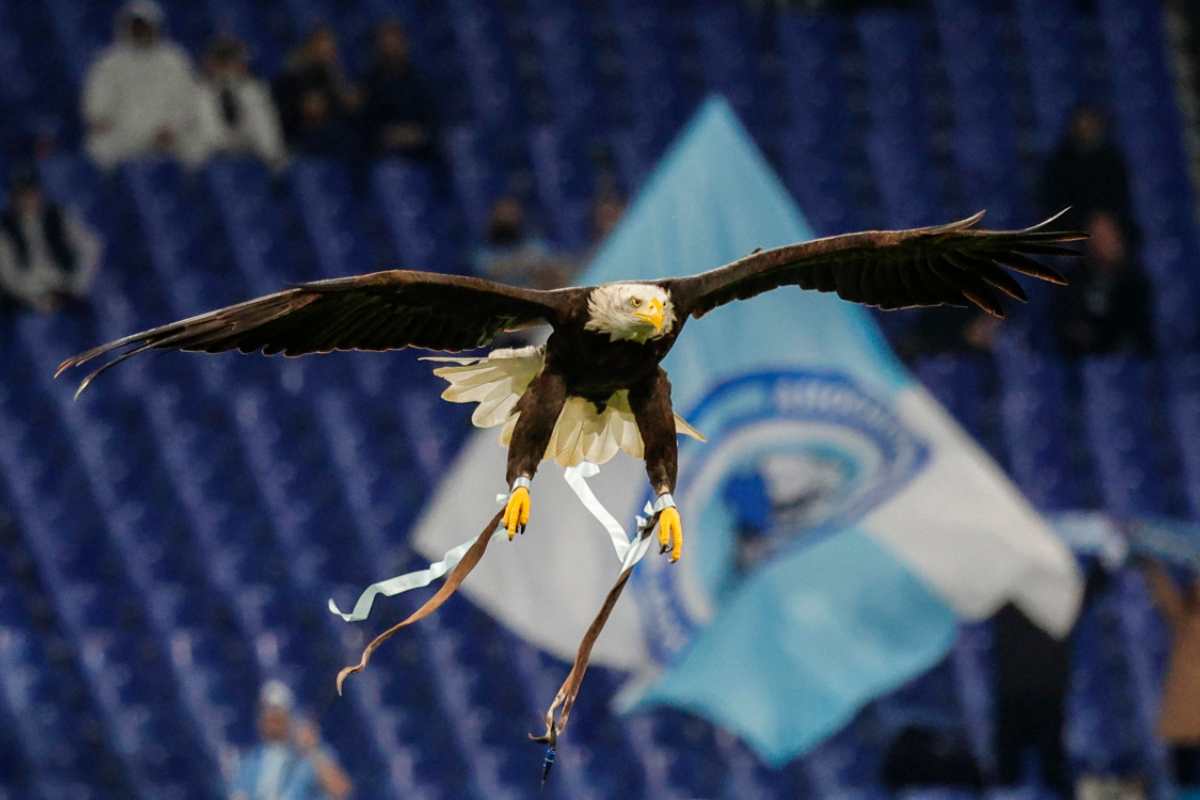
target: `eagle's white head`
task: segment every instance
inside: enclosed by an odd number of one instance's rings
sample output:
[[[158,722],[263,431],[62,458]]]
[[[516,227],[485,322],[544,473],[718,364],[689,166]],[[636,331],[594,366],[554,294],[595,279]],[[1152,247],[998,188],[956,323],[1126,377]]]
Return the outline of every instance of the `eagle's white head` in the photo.
[[[641,343],[664,336],[673,330],[676,319],[669,293],[659,286],[653,284],[631,283],[614,283],[597,287],[591,293],[588,299],[589,318],[584,329],[608,334],[611,341],[629,340]]]

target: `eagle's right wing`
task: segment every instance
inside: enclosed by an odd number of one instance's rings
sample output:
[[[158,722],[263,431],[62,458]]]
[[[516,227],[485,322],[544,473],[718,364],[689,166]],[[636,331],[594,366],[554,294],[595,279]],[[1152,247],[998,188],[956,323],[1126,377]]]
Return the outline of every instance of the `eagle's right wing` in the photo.
[[[410,347],[453,352],[485,346],[500,332],[542,324],[558,325],[577,289],[543,291],[519,288],[472,277],[402,270],[389,271],[306,283],[279,292],[124,337],[62,361],[55,375],[112,353],[116,356],[83,379],[77,393],[82,392],[97,375],[130,357],[155,348],[213,353],[230,350],[292,356],[341,350],[386,350]]]
[[[1066,284],[1065,278],[1036,260],[1037,256],[1080,255],[1062,244],[1087,239],[1085,233],[1047,228],[1063,212],[1037,225],[1019,230],[987,230],[975,228],[984,213],[941,226],[893,231],[871,231],[829,237],[753,253],[715,270],[660,282],[670,292],[678,310],[699,317],[720,305],[786,286],[836,293],[844,299],[885,309],[943,305],[974,305],[995,316],[1004,317],[999,294],[1025,301],[1024,291],[1006,270],[1011,270],[1054,283]]]

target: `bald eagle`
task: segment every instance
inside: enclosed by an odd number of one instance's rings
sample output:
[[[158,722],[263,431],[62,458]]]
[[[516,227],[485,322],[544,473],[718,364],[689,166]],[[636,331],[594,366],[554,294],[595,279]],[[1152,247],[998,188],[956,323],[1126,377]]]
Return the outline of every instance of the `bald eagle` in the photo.
[[[673,412],[668,374],[659,366],[688,322],[722,305],[784,286],[837,293],[841,298],[887,310],[934,305],[975,306],[996,317],[1005,316],[999,294],[1025,302],[1025,291],[1005,269],[1064,286],[1066,280],[1034,257],[1078,255],[1061,244],[1084,239],[1085,234],[1047,228],[1062,213],[1028,229],[1005,231],[976,229],[983,212],[943,226],[839,235],[752,253],[717,269],[685,277],[548,290],[518,288],[472,277],[402,270],[317,281],[131,335],[64,360],[55,375],[113,353],[114,357],[82,379],[76,397],[103,371],[141,352],[165,349],[213,353],[230,350],[296,356],[340,350],[382,351],[409,347],[454,352],[486,347],[500,333],[546,324],[553,330],[543,347],[495,351],[482,358],[435,358],[454,363],[434,370],[451,383],[443,396],[450,401],[479,403],[472,421],[482,427],[503,426],[502,441],[508,448],[506,480],[511,490],[501,520],[509,538],[526,529],[531,509],[530,482],[544,457],[569,465],[585,460],[604,462],[620,449],[642,459],[656,496],[660,547],[675,562],[683,550],[683,526],[671,495],[677,480],[677,433],[700,436]]]

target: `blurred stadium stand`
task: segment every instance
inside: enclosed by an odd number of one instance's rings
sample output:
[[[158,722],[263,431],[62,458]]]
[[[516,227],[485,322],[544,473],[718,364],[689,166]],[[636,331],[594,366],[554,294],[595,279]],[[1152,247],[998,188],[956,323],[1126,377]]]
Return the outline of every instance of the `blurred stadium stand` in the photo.
[[[586,245],[594,173],[607,163],[631,193],[701,97],[714,90],[729,97],[822,235],[865,227],[925,225],[987,207],[997,225],[1031,223],[1037,166],[1082,98],[1110,105],[1129,164],[1145,262],[1157,287],[1159,362],[1109,357],[1071,365],[1036,343],[1048,328],[1048,307],[1032,303],[1003,337],[994,360],[952,355],[922,358],[915,370],[1038,506],[1200,518],[1200,373],[1196,212],[1161,14],[1154,3],[1100,0],[1086,13],[1070,0],[933,1],[925,11],[876,9],[845,15],[787,10],[758,14],[736,3],[600,0],[571,5],[545,0],[170,1],[168,30],[194,53],[219,29],[249,41],[257,69],[270,76],[309,23],[331,19],[354,68],[376,19],[399,15],[412,33],[416,61],[438,86],[451,184],[442,188],[427,167],[395,160],[365,165],[299,159],[278,179],[256,161],[216,159],[191,176],[171,162],[139,161],[103,177],[78,153],[80,76],[109,33],[115,0],[0,1],[0,143],[7,154],[32,130],[53,130],[65,147],[40,163],[51,195],[80,209],[109,244],[90,313],[0,318],[0,798],[222,797],[221,764],[253,738],[253,701],[260,679],[282,677],[307,701],[358,785],[357,797],[528,797],[539,757],[523,738],[563,670],[459,599],[385,649],[340,701],[332,677],[364,637],[326,612],[323,599],[418,563],[405,544],[406,526],[468,428],[461,408],[437,402],[434,381],[412,356],[352,355],[292,362],[182,356],[131,362],[80,404],[49,373],[62,356],[144,326],[306,280],[394,265],[464,272],[492,198],[513,183],[529,187],[534,215],[556,245],[578,251]],[[679,712],[615,718],[605,708],[619,677],[593,668],[548,797],[885,797],[873,777],[895,715],[930,710],[964,731],[987,762],[991,654],[986,624],[964,636],[953,656],[912,685],[866,709],[846,732],[777,773],[763,768],[737,740]],[[1160,780],[1165,756],[1151,737],[1164,636],[1139,577],[1127,574],[1082,620],[1069,726],[1072,764],[1102,772],[1132,760]],[[415,605],[399,597],[378,617],[390,620]],[[884,326],[899,335],[912,320],[893,314]],[[974,797],[971,793],[933,792],[907,797]]]

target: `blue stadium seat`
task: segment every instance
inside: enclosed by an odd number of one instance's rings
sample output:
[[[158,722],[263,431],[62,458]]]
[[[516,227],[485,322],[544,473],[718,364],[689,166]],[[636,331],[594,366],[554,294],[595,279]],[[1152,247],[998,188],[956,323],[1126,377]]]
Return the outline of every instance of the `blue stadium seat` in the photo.
[[[523,103],[517,66],[514,62],[515,55],[507,43],[508,34],[503,15],[493,2],[464,2],[457,0],[449,4],[451,20],[464,66],[474,114],[490,132],[498,136],[518,134],[527,121],[527,113]]]
[[[857,16],[855,22],[867,63],[868,95],[874,127],[867,135],[867,150],[883,202],[887,224],[896,227],[909,227],[930,224],[945,217],[946,203],[929,146],[931,124],[928,114],[927,82],[922,79],[922,71],[926,66],[924,39],[927,33],[925,19],[922,15],[899,11],[867,11]]]
[[[1014,90],[1009,79],[1002,38],[1003,15],[984,7],[939,0],[934,14],[943,48],[945,72],[949,79],[954,108],[953,149],[961,192],[970,198],[964,212],[985,207],[989,212],[989,224],[999,228],[1021,227],[1029,222],[1019,220],[1019,211],[1029,193],[1022,185],[1018,157],[1018,133],[1015,114],[1002,112],[1015,106]]]
[[[389,248],[395,252],[395,265],[414,269],[442,272],[462,272],[463,255],[448,244],[452,239],[450,213],[441,195],[436,176],[430,168],[396,159],[376,164],[371,173],[371,189],[378,206]]]
[[[850,116],[846,101],[847,86],[842,74],[843,66],[839,55],[851,38],[845,21],[841,16],[788,13],[781,18],[778,36],[783,75],[783,85],[791,108],[790,121],[779,139],[779,152],[784,178],[817,232],[826,235],[844,232],[853,227],[852,218],[855,212],[846,176],[850,169]]]
[[[1097,102],[1104,98],[1097,93],[1094,76],[1084,69],[1081,38],[1082,23],[1070,0],[1016,0],[1015,14],[1032,94],[1031,110],[1034,116],[1037,152],[1049,153],[1065,131],[1070,113],[1077,104],[1085,100]]]
[[[1019,349],[1000,347],[997,352],[997,366],[1003,379],[1001,413],[1012,475],[1016,483],[1035,505],[1049,509],[1089,507],[1100,502],[1094,482],[1091,453],[1084,448],[1083,437],[1075,410],[1077,392],[1071,372],[1057,360]]]
[[[595,190],[595,180],[592,167],[585,152],[564,131],[549,127],[542,127],[533,131],[530,143],[532,159],[537,175],[537,186],[541,206],[545,210],[555,242],[569,250],[583,250],[590,241],[591,199]]]
[[[1122,357],[1090,358],[1082,366],[1084,419],[1108,508],[1118,516],[1167,515],[1175,504],[1178,487],[1171,478],[1175,473],[1173,452],[1168,448],[1163,431],[1165,420],[1158,419],[1150,410],[1163,407],[1163,392],[1150,364]]]
[[[564,128],[577,131],[587,128],[605,127],[609,121],[609,107],[602,103],[597,66],[594,54],[600,49],[592,43],[593,27],[585,9],[571,4],[540,2],[530,16],[531,32],[541,64],[541,72],[546,87],[552,118]]]

